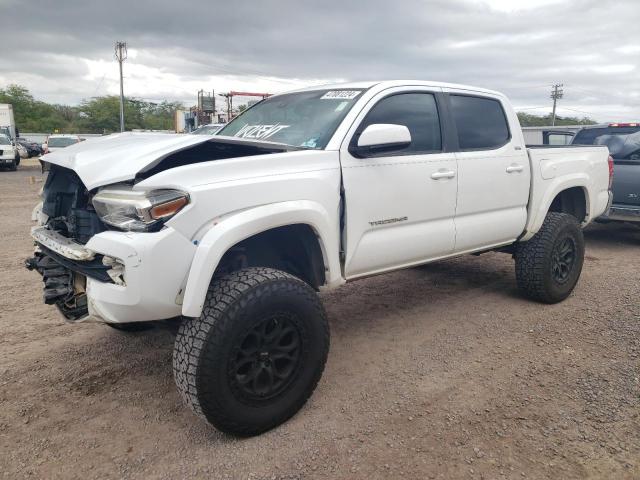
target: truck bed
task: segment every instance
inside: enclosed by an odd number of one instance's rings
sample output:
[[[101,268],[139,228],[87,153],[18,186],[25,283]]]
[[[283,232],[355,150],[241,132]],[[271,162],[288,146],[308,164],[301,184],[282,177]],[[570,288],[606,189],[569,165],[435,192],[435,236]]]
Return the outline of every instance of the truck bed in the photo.
[[[595,192],[595,198],[587,199],[587,205],[591,205],[590,211],[586,212],[586,222],[591,221],[606,211],[609,201],[608,180],[609,176],[608,157],[608,150],[606,146],[573,145],[560,145],[556,146],[542,145],[526,146],[530,162],[531,174],[531,185],[528,212],[528,220],[523,240],[529,239],[541,227],[551,202],[558,192],[564,190],[566,184],[580,185],[585,192]]]

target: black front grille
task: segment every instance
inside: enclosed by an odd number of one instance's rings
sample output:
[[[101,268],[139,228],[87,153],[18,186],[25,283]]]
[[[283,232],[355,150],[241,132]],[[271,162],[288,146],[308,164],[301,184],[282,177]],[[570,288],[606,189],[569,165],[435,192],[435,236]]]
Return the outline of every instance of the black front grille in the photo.
[[[54,230],[80,243],[84,244],[94,235],[107,229],[105,225],[101,222],[90,201],[90,195],[77,174],[71,170],[54,165],[52,165],[43,190],[43,211],[49,218],[49,226]]]

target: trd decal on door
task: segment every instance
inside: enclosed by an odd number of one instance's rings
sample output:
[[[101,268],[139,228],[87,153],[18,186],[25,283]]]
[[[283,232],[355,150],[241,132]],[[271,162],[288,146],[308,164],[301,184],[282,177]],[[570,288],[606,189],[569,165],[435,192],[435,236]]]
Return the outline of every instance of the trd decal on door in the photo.
[[[407,216],[403,216],[405,217],[400,217],[394,218],[375,221],[367,222],[372,226],[378,226],[405,221],[409,220]]]

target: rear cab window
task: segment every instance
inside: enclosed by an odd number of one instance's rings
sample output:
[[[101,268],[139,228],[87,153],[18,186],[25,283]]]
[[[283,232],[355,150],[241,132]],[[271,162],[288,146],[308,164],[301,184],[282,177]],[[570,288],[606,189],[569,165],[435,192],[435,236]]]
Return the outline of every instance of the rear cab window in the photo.
[[[458,143],[460,150],[486,150],[499,148],[508,143],[511,137],[506,116],[500,101],[492,98],[468,95],[450,94],[449,99],[451,112],[457,131]]]
[[[569,145],[572,141],[573,137],[573,133],[548,132],[543,132],[543,144],[552,145]]]

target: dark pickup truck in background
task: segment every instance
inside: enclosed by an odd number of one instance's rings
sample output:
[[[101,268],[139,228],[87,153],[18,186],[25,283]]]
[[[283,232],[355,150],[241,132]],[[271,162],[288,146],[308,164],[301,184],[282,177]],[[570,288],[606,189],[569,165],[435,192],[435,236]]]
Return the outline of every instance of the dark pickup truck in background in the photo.
[[[612,189],[613,193],[613,200],[610,210],[598,220],[624,221],[640,223],[640,123],[610,123],[612,124],[587,126],[576,133],[571,144],[594,145],[606,145],[609,149],[610,153],[614,160],[614,172]]]

